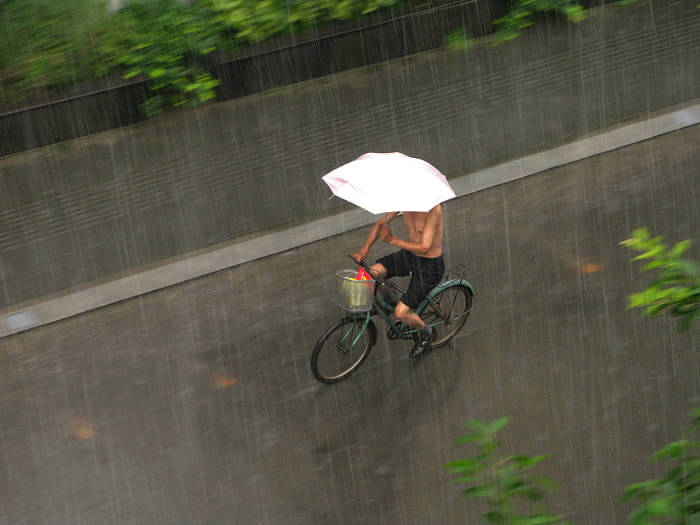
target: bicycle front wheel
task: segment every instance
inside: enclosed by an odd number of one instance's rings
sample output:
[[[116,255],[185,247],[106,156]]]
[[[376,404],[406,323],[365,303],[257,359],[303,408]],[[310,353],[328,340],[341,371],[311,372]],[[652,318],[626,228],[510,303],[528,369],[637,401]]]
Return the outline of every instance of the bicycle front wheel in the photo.
[[[434,324],[438,335],[431,345],[435,348],[442,346],[454,337],[464,326],[471,311],[473,294],[471,290],[462,284],[454,284],[434,296],[432,300],[434,308],[429,302],[419,316],[427,325]]]
[[[353,373],[362,363],[366,358],[376,340],[376,328],[373,322],[361,317],[347,317],[330,326],[326,331],[317,341],[311,357],[311,369],[314,376],[317,380],[329,384],[343,380]]]

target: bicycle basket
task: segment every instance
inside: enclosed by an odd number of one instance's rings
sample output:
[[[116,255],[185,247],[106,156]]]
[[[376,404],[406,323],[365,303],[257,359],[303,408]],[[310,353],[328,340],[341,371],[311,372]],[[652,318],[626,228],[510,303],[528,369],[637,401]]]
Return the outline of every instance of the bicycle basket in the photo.
[[[362,312],[371,310],[373,302],[374,288],[375,282],[372,280],[355,280],[356,270],[345,269],[336,272],[336,280],[338,284],[338,303],[341,308],[351,312]]]

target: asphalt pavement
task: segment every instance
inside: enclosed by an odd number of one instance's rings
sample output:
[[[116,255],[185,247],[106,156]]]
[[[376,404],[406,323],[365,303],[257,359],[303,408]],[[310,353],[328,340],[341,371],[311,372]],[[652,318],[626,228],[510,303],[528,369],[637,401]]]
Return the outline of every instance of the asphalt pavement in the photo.
[[[472,316],[454,343],[413,362],[407,358],[410,343],[388,340],[382,332],[366,363],[346,381],[329,387],[314,381],[308,362],[316,338],[337,316],[333,275],[365,240],[366,228],[348,232],[0,340],[0,524],[432,524],[477,523],[483,506],[463,497],[443,463],[475,454],[468,445],[455,445],[469,419],[512,418],[502,435],[505,453],[550,454],[537,471],[555,478],[562,488],[547,500],[551,508],[579,524],[620,524],[631,507],[615,505],[625,485],[660,475],[662,468],[647,461],[648,456],[678,436],[700,401],[698,330],[679,334],[672,318],[645,319],[639,310],[626,311],[626,296],[652,280],[618,243],[641,225],[673,242],[697,237],[700,220],[700,129],[698,125],[462,197],[446,204],[446,265],[464,264],[476,292]],[[379,243],[371,255],[381,256],[390,249]]]

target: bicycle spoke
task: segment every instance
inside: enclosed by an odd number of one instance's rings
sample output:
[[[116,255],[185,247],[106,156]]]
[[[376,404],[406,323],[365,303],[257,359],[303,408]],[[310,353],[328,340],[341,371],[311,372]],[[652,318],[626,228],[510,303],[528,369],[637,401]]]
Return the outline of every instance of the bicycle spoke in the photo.
[[[463,326],[471,311],[471,293],[466,287],[459,285],[447,287],[430,300],[428,305],[420,317],[426,324],[442,329],[439,333],[433,346],[440,346],[450,340]],[[445,307],[449,305],[449,309]]]
[[[330,329],[327,333],[324,340],[319,341],[312,360],[312,369],[317,378],[325,382],[333,382],[342,379],[354,371],[370,351],[372,338],[369,327],[369,317],[365,318],[346,318]]]

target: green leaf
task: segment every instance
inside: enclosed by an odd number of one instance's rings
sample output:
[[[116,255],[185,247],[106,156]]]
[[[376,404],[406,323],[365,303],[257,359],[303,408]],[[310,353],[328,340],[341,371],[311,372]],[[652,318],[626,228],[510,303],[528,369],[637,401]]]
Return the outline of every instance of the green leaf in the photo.
[[[658,261],[653,261],[646,264],[642,267],[642,271],[647,271],[658,267],[662,267],[665,263],[665,261],[661,260],[656,260]]]
[[[447,48],[454,51],[466,51],[470,49],[474,44],[474,40],[471,39],[468,34],[461,30],[457,30],[448,34],[444,39],[444,43]]]
[[[565,13],[568,19],[572,22],[578,23],[586,19],[586,11],[582,6],[576,5],[565,8]]]
[[[700,278],[700,264],[694,261],[681,259],[677,262],[679,269],[687,276],[695,279]]]
[[[664,252],[664,248],[661,246],[657,246],[633,258],[633,260],[642,260],[651,258],[656,257]]]
[[[645,241],[650,239],[650,235],[648,229],[644,227],[636,229],[635,229],[632,234],[634,239],[640,240],[641,241]]]
[[[495,434],[501,430],[507,425],[509,421],[509,417],[502,417],[490,423],[487,427],[487,432],[491,434]]]
[[[474,432],[465,436],[464,441],[470,441],[481,444],[486,449],[490,452],[496,448],[500,444],[493,442],[492,435],[496,432],[491,429],[497,429],[504,419],[508,422],[506,417],[491,423],[487,423],[477,420],[473,420],[466,423],[465,425],[475,431]]]
[[[493,488],[488,485],[478,485],[468,488],[462,493],[466,496],[470,498],[477,498],[490,497],[495,493]]]
[[[523,469],[527,469],[542,461],[548,457],[550,457],[546,455],[541,455],[532,457],[528,456],[517,456],[513,457],[513,459],[519,467]]]
[[[673,276],[665,276],[653,282],[649,285],[649,288],[658,288],[672,284],[677,283],[677,278]]]
[[[477,443],[481,441],[482,437],[480,434],[466,434],[455,442],[455,444],[461,444],[469,442],[472,442]]]
[[[664,498],[660,499],[650,502],[647,506],[647,510],[650,516],[655,516],[659,517],[672,515],[674,512],[673,506],[674,496]]]
[[[150,78],[155,79],[156,79],[165,75],[166,74],[166,70],[162,68],[154,68],[148,72]]]
[[[480,466],[478,461],[474,459],[465,459],[461,460],[457,460],[446,463],[445,466],[449,469],[454,473],[464,473],[471,474],[478,471]]]
[[[695,444],[686,440],[682,440],[667,444],[666,446],[652,456],[653,460],[658,460],[663,458],[672,459],[676,459],[682,456],[687,449],[692,448]]]
[[[541,500],[544,496],[543,491],[537,488],[533,487],[523,487],[513,492],[518,496],[523,497],[530,501],[537,501]]]
[[[660,314],[664,310],[671,306],[672,306],[673,302],[662,302],[655,305],[650,306],[645,310],[645,314],[649,316],[655,316]]]
[[[685,240],[675,244],[671,249],[669,253],[669,257],[672,258],[680,257],[690,246],[691,243],[690,240]]]
[[[505,519],[505,515],[497,511],[491,511],[481,515],[487,523],[502,524],[506,523]]]
[[[631,499],[645,499],[656,493],[660,484],[660,482],[656,480],[648,481],[631,484],[625,487],[622,498],[618,502],[623,503]]]
[[[477,431],[481,434],[486,433],[488,430],[488,424],[479,420],[470,420],[464,425],[471,428]]]

